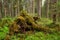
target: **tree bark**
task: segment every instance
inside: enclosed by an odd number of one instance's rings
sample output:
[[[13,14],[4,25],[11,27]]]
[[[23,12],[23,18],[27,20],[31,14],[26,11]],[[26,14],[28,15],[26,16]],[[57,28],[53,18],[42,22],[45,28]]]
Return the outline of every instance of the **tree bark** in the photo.
[[[37,0],[37,9],[38,17],[42,18],[41,17],[41,10],[42,4],[42,0]]]
[[[46,12],[47,16],[45,17],[49,18],[49,6],[50,0],[47,0],[47,14]]]
[[[56,23],[57,19],[57,0],[50,0],[50,7],[51,17],[53,21],[54,25]]]

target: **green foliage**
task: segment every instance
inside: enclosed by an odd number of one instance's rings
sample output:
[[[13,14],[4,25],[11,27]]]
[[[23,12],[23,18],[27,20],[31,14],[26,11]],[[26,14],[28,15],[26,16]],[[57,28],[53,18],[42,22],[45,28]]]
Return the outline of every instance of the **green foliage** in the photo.
[[[20,40],[20,38],[15,36],[16,35],[12,36],[11,36],[10,40]]]
[[[6,17],[4,19],[3,17],[0,21],[0,27],[3,27],[4,25],[8,25],[12,22],[14,22],[12,21],[16,19],[17,18]]]
[[[40,40],[38,37],[30,36],[29,36],[24,40]]]
[[[6,36],[9,32],[9,26],[8,28],[9,24],[14,20],[10,17],[4,17],[6,18],[2,18],[0,21],[0,40],[4,40]]]
[[[20,40],[21,38],[24,38],[24,40],[59,40],[60,39],[60,33],[58,32],[56,33],[52,29],[53,33],[52,34],[49,34],[49,33],[44,33],[44,32],[36,32],[35,34],[28,35],[28,34],[25,35],[25,34],[23,35],[19,33],[19,34],[16,35],[13,35],[11,36],[10,40]],[[10,18],[9,16],[8,18],[2,18],[2,20],[0,20],[0,24],[2,24],[2,25],[0,25],[1,27],[0,27],[0,40],[4,40],[6,36],[9,33],[9,27],[8,26],[11,22],[13,22],[13,20],[15,20],[16,18]],[[46,18],[41,18],[41,19],[39,19],[37,22],[38,24],[41,24],[43,26],[49,25],[52,26],[54,24],[50,25],[52,23],[52,20]],[[28,16],[27,17],[28,18]],[[31,21],[31,20],[29,19]],[[3,25],[3,27],[2,26]],[[29,17],[30,18],[30,17]],[[54,29],[55,30],[55,29]],[[54,33],[54,34],[53,34]]]
[[[60,39],[60,35],[56,34],[58,33],[50,34],[46,33],[48,34],[46,34],[42,32],[38,32],[29,36],[26,36],[28,37],[24,40],[59,40]]]
[[[0,40],[4,39],[9,32],[9,30],[7,26],[8,25],[4,25],[3,29],[1,26],[0,29]]]
[[[51,24],[53,21],[47,18],[42,18],[38,20],[37,23],[42,25],[45,26]]]

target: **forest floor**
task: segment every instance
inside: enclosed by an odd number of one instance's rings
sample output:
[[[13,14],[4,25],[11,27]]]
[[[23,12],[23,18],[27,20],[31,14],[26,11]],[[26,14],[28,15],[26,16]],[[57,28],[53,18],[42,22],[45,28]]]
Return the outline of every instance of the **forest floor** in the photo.
[[[0,40],[60,40],[60,23],[53,24],[53,21],[49,19],[45,18],[32,17],[28,15],[27,15],[25,13],[21,14],[19,17],[13,18],[9,17],[3,18],[0,20]]]

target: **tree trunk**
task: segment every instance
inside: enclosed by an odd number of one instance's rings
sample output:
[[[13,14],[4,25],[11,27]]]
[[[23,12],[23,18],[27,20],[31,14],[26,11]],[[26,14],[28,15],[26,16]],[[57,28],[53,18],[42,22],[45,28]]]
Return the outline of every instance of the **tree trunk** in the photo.
[[[35,0],[32,0],[32,8],[31,9],[34,17],[35,9]]]
[[[41,17],[41,10],[42,4],[42,0],[37,0],[37,9],[38,17],[42,18]]]
[[[2,17],[4,17],[4,2],[5,1],[1,0],[2,2],[2,7],[1,14],[2,12]]]
[[[2,18],[2,14],[1,16],[2,12],[1,14],[2,4],[0,0],[0,19]]]
[[[54,25],[56,23],[57,19],[57,0],[50,0],[50,7],[51,17],[53,21]]]
[[[19,13],[20,10],[19,9],[20,9],[19,4],[19,0],[18,1],[18,13],[17,11],[19,17],[20,14]]]
[[[46,12],[47,16],[45,17],[49,18],[49,6],[50,0],[47,0],[47,14]]]

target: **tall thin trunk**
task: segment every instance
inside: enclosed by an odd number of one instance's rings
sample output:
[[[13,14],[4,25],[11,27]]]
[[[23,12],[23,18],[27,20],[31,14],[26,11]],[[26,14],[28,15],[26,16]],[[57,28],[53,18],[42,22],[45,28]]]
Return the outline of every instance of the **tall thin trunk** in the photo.
[[[20,6],[19,8],[19,0],[18,1],[18,17],[20,15],[19,10]]]
[[[41,10],[42,4],[42,0],[37,0],[37,9],[38,17],[42,18],[41,17]]]
[[[1,10],[0,10],[0,18],[1,18]],[[0,8],[1,9],[1,8]]]
[[[2,17],[4,17],[4,2],[5,1],[1,0],[2,2],[2,9],[1,12],[2,10],[1,14],[2,12]]]
[[[35,0],[32,0],[32,11],[34,17],[35,9]]]
[[[2,13],[1,14],[2,4],[0,0],[0,18],[3,16],[1,15]]]
[[[9,6],[8,4],[9,13],[10,18],[11,16],[11,0],[8,0]]]
[[[57,0],[50,0],[50,7],[51,17],[53,21],[54,25],[55,24],[57,20],[56,21],[57,17]]]
[[[12,17],[14,17],[13,5],[13,0],[12,2],[11,7],[11,11],[12,15],[11,13]]]
[[[58,7],[58,0],[57,1],[57,5],[56,3],[57,7],[56,11],[57,9],[57,22],[59,22],[59,18]]]
[[[9,4],[9,12],[11,18],[11,4]]]
[[[50,0],[47,0],[47,16],[45,17],[49,18],[49,6]]]
[[[31,6],[33,6],[29,4],[31,4],[31,0],[29,0],[27,6],[28,8],[27,9],[30,14],[31,12]]]

